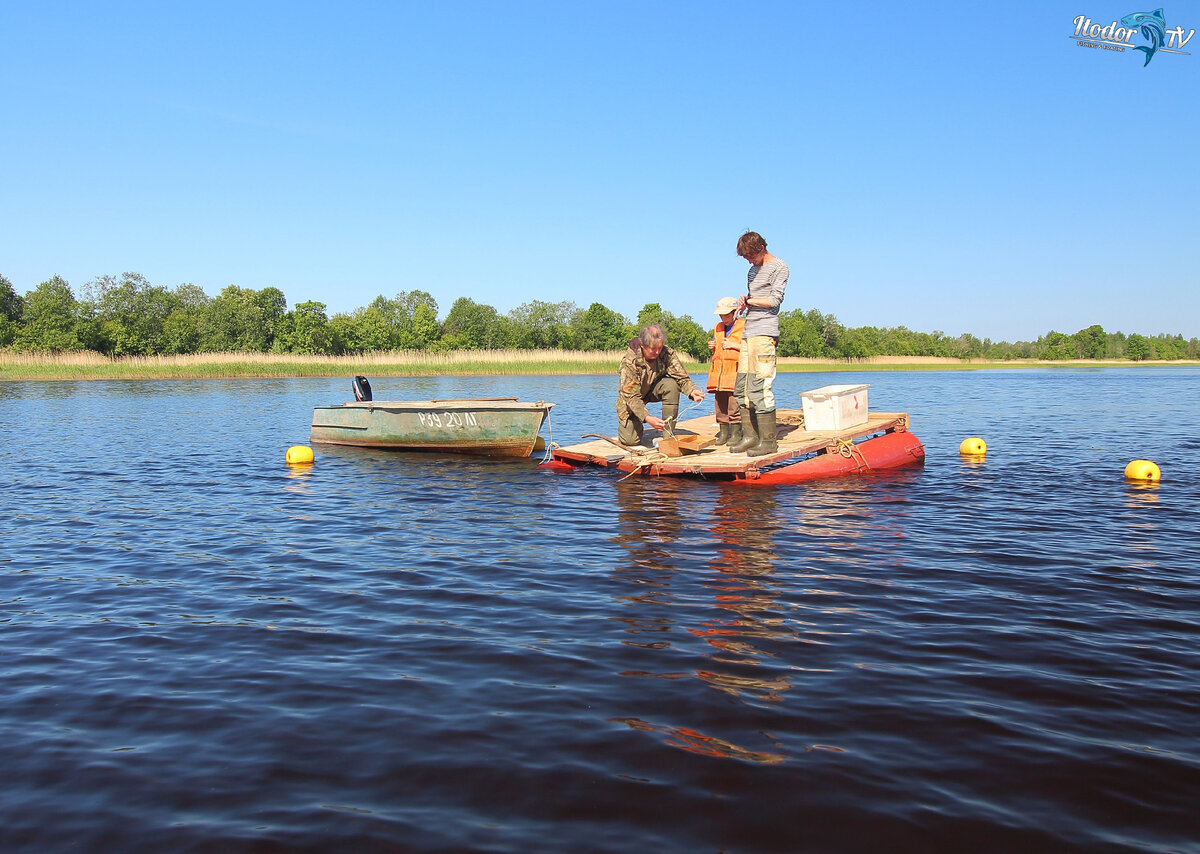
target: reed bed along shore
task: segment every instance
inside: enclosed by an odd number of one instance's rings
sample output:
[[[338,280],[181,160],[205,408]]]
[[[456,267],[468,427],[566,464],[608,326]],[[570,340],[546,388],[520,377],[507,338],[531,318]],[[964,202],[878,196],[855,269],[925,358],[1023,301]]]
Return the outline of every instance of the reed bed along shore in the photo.
[[[472,351],[389,351],[340,356],[246,352],[230,352],[178,355],[107,357],[97,352],[27,353],[0,352],[0,380],[172,379],[325,377],[362,374],[370,376],[395,376],[585,374],[615,372],[623,352],[603,352],[500,350],[476,350]]]
[[[574,351],[478,350],[474,351],[391,351],[339,356],[237,352],[160,356],[135,356],[111,358],[95,352],[21,353],[0,351],[0,380],[196,379],[320,377],[337,376],[456,376],[592,374],[615,373],[624,351],[588,352]],[[938,357],[884,356],[861,359],[833,360],[786,357],[779,359],[779,371],[793,372],[908,370],[964,370],[1005,368],[1157,365],[1168,366],[1200,364],[1196,361],[1148,362],[1079,360],[1065,361],[1015,360],[1006,361],[968,360]],[[707,372],[707,364],[687,361],[687,369],[697,375]]]

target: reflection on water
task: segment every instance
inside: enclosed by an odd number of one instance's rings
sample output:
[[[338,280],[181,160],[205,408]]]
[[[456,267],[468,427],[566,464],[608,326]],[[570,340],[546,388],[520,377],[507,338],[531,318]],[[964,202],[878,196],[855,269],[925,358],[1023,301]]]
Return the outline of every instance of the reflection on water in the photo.
[[[720,545],[711,565],[714,570],[738,577],[752,578],[768,574],[772,569],[775,557],[774,534],[779,522],[776,512],[780,498],[772,490],[741,490],[726,484],[714,490],[715,501],[712,511],[712,529]]]
[[[702,733],[694,729],[683,727],[661,727],[635,718],[617,719],[613,722],[622,723],[635,730],[660,733],[664,744],[695,754],[717,758],[738,760],[766,764],[781,764],[788,758],[782,754],[749,750],[726,740]]]
[[[757,701],[776,702],[791,683],[785,675],[755,673],[761,658],[775,656],[765,644],[787,642],[796,636],[770,577],[776,556],[774,534],[778,527],[776,495],[768,490],[741,490],[727,486],[700,490],[663,480],[645,479],[624,482],[618,492],[620,522],[612,540],[623,547],[629,559],[619,571],[628,580],[652,589],[620,596],[629,611],[618,618],[637,639],[623,642],[657,651],[673,646],[692,649],[680,636],[680,630],[703,642],[702,656],[708,661],[689,672],[710,687],[733,696],[744,695]],[[689,542],[710,542],[707,573],[684,567],[680,552]],[[676,671],[637,670],[624,671],[627,676],[678,679],[684,674]],[[702,620],[683,619],[700,611],[707,614]]]
[[[987,461],[985,456],[967,455],[960,455],[959,461],[961,466],[964,471],[980,470],[986,468]]]
[[[640,583],[655,583],[660,573],[674,570],[679,561],[673,550],[685,530],[694,526],[697,520],[694,514],[686,520],[680,507],[680,494],[685,487],[673,480],[633,478],[619,482],[616,493],[619,506],[618,525],[612,539],[628,553],[627,571]]]
[[[1130,501],[1130,506],[1149,505],[1154,505],[1158,503],[1159,496],[1158,492],[1161,486],[1160,482],[1149,481],[1140,483],[1126,482],[1126,493]]]
[[[313,494],[312,484],[308,483],[313,473],[311,465],[285,465],[287,481],[284,485],[284,489],[295,494]]]
[[[767,490],[741,490],[727,486],[716,491],[711,523],[719,545],[710,563],[713,573],[704,585],[711,591],[717,617],[687,630],[713,647],[713,662],[756,666],[760,657],[773,655],[755,642],[790,639],[796,633],[786,622],[776,587],[770,577],[774,564],[777,499],[774,492]],[[730,692],[755,691],[764,699],[778,700],[778,692],[787,689],[787,679],[763,679],[755,676],[702,671],[698,674],[713,686]]]

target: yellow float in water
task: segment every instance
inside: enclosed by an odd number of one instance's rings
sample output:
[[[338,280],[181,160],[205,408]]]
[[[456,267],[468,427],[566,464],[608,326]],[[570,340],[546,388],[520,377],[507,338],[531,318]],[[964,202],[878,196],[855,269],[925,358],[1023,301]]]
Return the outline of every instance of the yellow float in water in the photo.
[[[1124,471],[1125,477],[1130,480],[1156,482],[1161,480],[1161,474],[1159,466],[1150,460],[1134,460],[1127,464]]]
[[[287,449],[285,457],[286,463],[290,465],[309,465],[313,463],[314,459],[314,454],[312,449],[307,446],[293,446]]]
[[[960,454],[971,456],[982,456],[986,454],[987,448],[986,444],[983,439],[976,437],[966,438],[960,445],[959,450]]]

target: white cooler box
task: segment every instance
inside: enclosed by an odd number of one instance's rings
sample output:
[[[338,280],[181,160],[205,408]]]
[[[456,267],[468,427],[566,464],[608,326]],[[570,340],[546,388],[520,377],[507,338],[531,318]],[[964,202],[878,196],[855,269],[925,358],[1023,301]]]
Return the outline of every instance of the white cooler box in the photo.
[[[826,431],[839,430],[866,423],[868,419],[868,384],[860,385],[831,385],[802,393],[802,406],[806,431]]]

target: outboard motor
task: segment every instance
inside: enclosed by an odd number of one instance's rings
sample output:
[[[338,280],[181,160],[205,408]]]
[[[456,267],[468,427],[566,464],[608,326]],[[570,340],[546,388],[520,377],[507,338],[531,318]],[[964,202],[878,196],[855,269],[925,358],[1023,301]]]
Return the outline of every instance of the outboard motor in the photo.
[[[372,393],[370,384],[365,376],[355,376],[353,380],[353,389],[356,401],[372,401]]]

